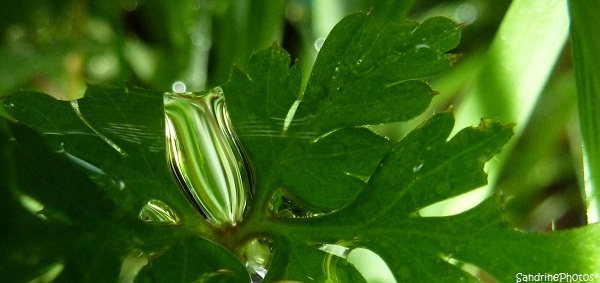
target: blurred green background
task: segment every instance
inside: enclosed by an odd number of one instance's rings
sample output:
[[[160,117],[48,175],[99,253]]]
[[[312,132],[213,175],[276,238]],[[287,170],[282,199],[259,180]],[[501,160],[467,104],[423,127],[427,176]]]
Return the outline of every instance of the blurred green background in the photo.
[[[252,52],[275,43],[285,48],[300,64],[306,81],[319,48],[331,28],[347,13],[370,10],[381,26],[389,21],[420,20],[433,16],[446,16],[464,25],[462,43],[452,52],[460,55],[452,71],[429,81],[440,93],[425,114],[409,123],[373,126],[374,130],[396,140],[434,112],[453,107],[457,117],[457,129],[478,123],[482,116],[516,123],[516,135],[504,152],[485,166],[490,175],[490,186],[453,202],[424,209],[422,213],[429,216],[453,214],[472,206],[479,200],[495,191],[502,195],[509,220],[516,228],[529,231],[544,231],[579,226],[586,223],[583,187],[581,142],[576,113],[576,95],[568,34],[568,18],[565,1],[450,0],[444,1],[342,0],[220,0],[184,0],[180,1],[152,0],[7,0],[0,2],[0,96],[23,90],[41,91],[60,99],[81,98],[88,84],[130,85],[165,92],[198,91],[225,83],[234,64],[243,70]]]

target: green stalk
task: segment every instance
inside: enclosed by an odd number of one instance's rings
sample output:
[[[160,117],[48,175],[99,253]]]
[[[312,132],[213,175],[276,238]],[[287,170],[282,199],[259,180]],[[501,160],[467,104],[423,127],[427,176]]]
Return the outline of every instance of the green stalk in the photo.
[[[600,8],[589,1],[569,0],[569,9],[571,20],[571,37],[573,62],[578,94],[578,104],[580,127],[582,138],[584,162],[585,189],[587,200],[588,223],[598,222],[600,217],[600,193],[599,189],[600,183],[600,117],[599,113],[600,107],[600,57],[598,53],[600,49],[600,40],[597,36],[600,32],[600,23],[597,19]]]

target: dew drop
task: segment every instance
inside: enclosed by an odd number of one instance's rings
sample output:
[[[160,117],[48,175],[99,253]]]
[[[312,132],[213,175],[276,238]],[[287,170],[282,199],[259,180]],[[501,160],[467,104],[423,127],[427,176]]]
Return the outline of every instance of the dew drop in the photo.
[[[470,24],[474,22],[477,18],[478,14],[478,12],[477,8],[473,5],[469,3],[462,3],[455,11],[455,17],[458,22],[463,23]]]
[[[143,221],[156,224],[160,224],[175,225],[179,224],[179,218],[172,208],[160,200],[153,199],[149,201],[142,208],[138,216]]]
[[[181,81],[177,81],[172,84],[172,88],[173,92],[178,93],[185,93],[187,88],[185,83]]]
[[[164,99],[167,145],[167,160],[173,177],[197,209],[216,227],[234,226],[242,220],[247,200],[251,192],[252,174],[249,163],[241,148],[230,122],[222,90],[218,88],[200,94],[165,94]]]
[[[244,264],[250,275],[252,283],[259,283],[264,279],[267,273],[269,265],[274,254],[274,244],[272,240],[265,238],[257,238],[246,242],[235,251],[236,254]]]
[[[418,165],[413,167],[412,171],[415,173],[421,170],[421,169],[423,165],[422,163]]]
[[[422,49],[429,49],[430,47],[430,45],[425,43],[421,43],[423,44],[417,44],[416,46],[417,50]]]
[[[314,46],[314,47],[316,51],[320,51],[320,50],[322,47],[325,41],[325,38],[323,37],[321,37],[316,40],[315,39]]]

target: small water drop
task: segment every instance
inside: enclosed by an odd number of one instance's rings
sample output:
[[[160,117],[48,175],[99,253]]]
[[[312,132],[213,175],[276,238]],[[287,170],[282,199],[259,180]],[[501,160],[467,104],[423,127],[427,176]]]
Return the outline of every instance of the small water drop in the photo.
[[[426,43],[421,43],[423,44],[417,44],[416,47],[418,49],[429,49],[430,47],[430,45]]]
[[[178,93],[185,93],[187,88],[185,83],[181,81],[177,81],[173,83],[172,88],[173,92]]]
[[[469,3],[464,3],[460,5],[459,5],[457,9],[455,11],[455,16],[456,20],[460,23],[470,24],[474,22],[477,18],[478,14],[478,12],[477,8],[473,5]]]
[[[265,277],[267,273],[269,265],[274,254],[274,244],[272,240],[265,238],[257,238],[246,242],[241,246],[237,248],[235,252],[238,257],[244,264],[250,275],[252,283],[260,283]]]
[[[273,195],[272,199],[269,203],[269,211],[272,215],[283,218],[307,218],[320,216],[325,214],[318,212],[313,212],[303,208],[293,197],[291,197],[287,191],[283,189],[277,189]]]
[[[316,51],[320,51],[320,50],[322,47],[325,41],[325,38],[323,37],[321,37],[316,40],[315,39],[314,46],[314,47]]]
[[[421,169],[423,165],[422,163],[413,167],[412,171],[415,173],[421,170]]]
[[[245,156],[230,122],[222,90],[217,88],[200,94],[166,94],[164,98],[166,127],[168,164],[171,170],[172,175],[191,201],[211,223],[218,227],[234,226],[242,220],[247,200],[251,193],[252,177],[249,161]]]
[[[179,218],[172,208],[160,200],[153,199],[148,201],[146,205],[140,210],[138,217],[143,221],[156,224],[160,224],[175,225],[179,224]]]

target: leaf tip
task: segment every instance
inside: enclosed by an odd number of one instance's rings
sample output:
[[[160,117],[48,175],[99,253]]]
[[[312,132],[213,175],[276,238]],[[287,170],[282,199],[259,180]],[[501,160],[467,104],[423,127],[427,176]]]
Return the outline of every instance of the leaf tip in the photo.
[[[367,14],[367,15],[372,16],[374,11],[374,7],[372,6],[371,6],[368,13]]]

